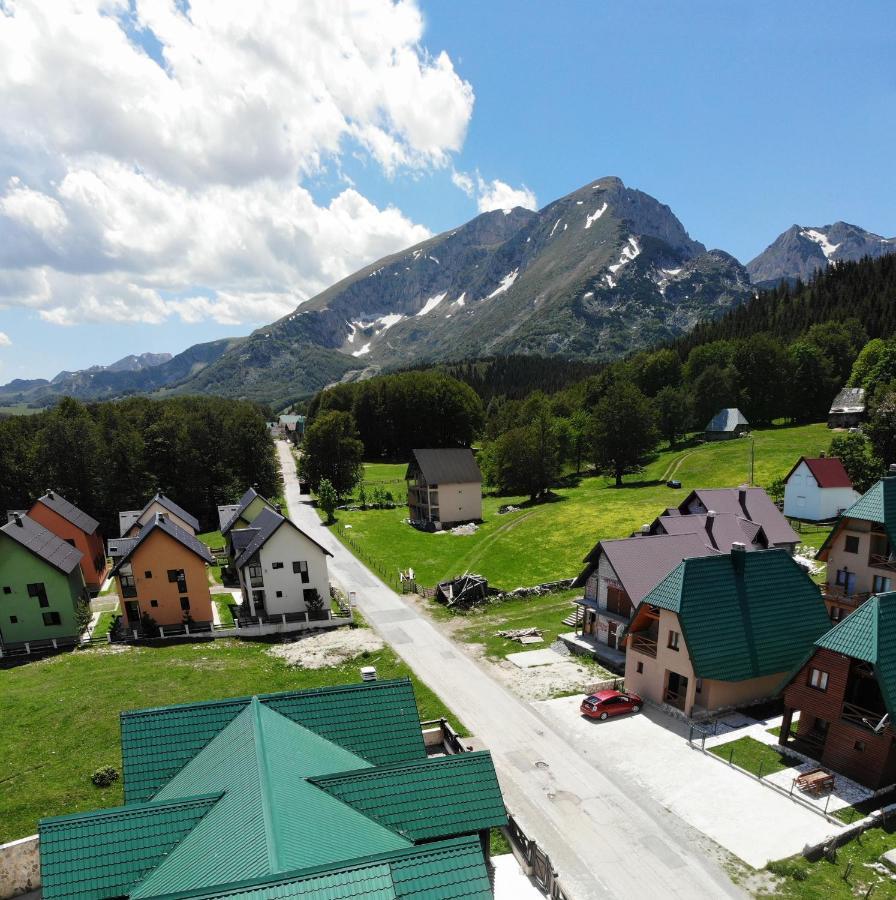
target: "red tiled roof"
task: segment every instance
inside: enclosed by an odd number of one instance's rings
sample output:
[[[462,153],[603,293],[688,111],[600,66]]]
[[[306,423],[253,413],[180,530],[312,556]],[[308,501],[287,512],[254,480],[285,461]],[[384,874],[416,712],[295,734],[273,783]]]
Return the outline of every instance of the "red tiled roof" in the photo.
[[[853,488],[852,483],[841,461],[835,457],[811,458],[801,457],[787,476],[786,481],[801,462],[805,462],[820,488]]]

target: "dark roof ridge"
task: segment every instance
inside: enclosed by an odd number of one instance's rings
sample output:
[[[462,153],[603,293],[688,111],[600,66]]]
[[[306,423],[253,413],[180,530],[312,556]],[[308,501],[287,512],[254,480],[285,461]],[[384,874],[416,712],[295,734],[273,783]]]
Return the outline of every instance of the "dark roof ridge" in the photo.
[[[53,489],[49,489],[31,505],[41,503],[65,519],[71,524],[88,534],[94,533],[99,527],[99,522],[79,508]]]

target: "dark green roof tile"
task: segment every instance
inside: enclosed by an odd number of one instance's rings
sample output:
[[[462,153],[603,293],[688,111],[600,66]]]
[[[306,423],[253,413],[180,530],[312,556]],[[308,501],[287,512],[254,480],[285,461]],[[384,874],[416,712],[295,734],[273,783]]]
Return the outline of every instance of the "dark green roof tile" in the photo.
[[[738,551],[723,555],[686,559],[644,599],[643,604],[670,610],[678,614],[682,631],[697,677],[726,681],[737,681],[789,671],[831,624],[818,588],[784,549],[752,552]]]
[[[403,763],[352,772],[343,772],[312,780],[316,785],[383,825],[414,841],[472,833],[490,827],[506,825],[506,814],[490,753],[476,752],[447,757],[433,758],[410,764]]]

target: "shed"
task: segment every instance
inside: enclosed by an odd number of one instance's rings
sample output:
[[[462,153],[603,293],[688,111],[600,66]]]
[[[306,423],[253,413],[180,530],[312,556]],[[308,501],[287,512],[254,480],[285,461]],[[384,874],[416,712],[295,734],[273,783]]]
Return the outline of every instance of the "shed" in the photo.
[[[863,388],[845,387],[836,395],[829,411],[828,422],[828,428],[846,428],[858,426],[865,417],[866,407],[866,393]]]
[[[705,439],[714,441],[727,439],[736,437],[749,430],[749,424],[746,418],[738,408],[726,408],[719,411],[705,427]]]
[[[806,458],[801,457],[785,478],[784,511],[785,516],[805,521],[816,522],[833,520],[860,499],[841,461],[835,457]]]

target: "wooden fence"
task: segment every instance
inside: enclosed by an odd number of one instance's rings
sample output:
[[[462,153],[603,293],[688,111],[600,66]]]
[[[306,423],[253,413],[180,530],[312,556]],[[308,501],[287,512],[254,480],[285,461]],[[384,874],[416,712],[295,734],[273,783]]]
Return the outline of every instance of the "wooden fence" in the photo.
[[[528,837],[512,814],[508,810],[508,825],[503,830],[517,857],[538,886],[553,900],[573,900],[572,896],[563,889],[560,876],[553,866],[549,856],[536,842]]]

